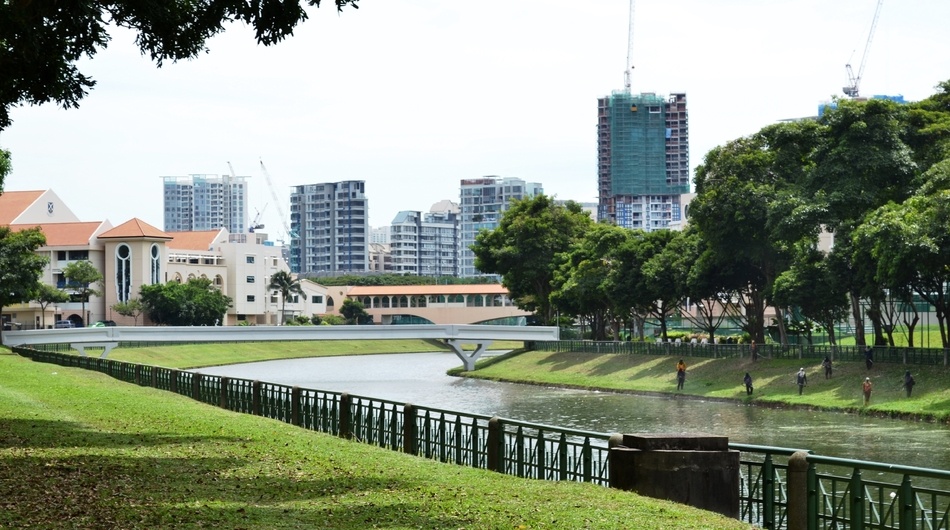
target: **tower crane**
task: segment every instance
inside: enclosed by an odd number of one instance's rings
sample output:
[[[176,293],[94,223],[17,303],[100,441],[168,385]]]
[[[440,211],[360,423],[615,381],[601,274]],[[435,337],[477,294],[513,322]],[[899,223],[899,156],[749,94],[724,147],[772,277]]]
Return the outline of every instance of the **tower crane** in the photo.
[[[628,46],[626,62],[627,66],[624,72],[624,87],[627,92],[631,91],[633,67],[632,63],[633,53],[633,37],[635,0],[630,0],[629,5],[628,34]]]
[[[842,88],[844,94],[852,98],[859,98],[859,87],[868,56],[868,52],[873,38],[883,2],[883,0],[878,0],[874,15],[858,71],[856,77],[853,71],[850,62],[846,64],[846,68],[850,84]]]
[[[274,203],[286,234],[292,239],[299,238],[296,232],[290,229],[289,222],[284,212],[268,171],[267,170],[262,160],[260,160],[261,169],[266,181]]]

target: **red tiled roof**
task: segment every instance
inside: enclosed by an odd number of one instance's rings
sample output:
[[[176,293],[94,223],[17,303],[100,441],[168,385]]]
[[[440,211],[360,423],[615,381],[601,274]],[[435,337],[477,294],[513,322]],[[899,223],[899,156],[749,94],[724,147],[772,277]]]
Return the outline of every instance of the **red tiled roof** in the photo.
[[[441,295],[468,294],[500,294],[507,295],[509,291],[500,284],[468,284],[454,285],[418,285],[396,286],[353,286],[346,294],[351,297],[357,296],[411,295]]]
[[[172,236],[165,232],[148,224],[138,218],[134,218],[115,227],[98,236],[100,239],[123,238],[149,238],[172,239]]]
[[[213,230],[209,231],[175,232],[168,234],[173,237],[167,244],[167,248],[181,250],[208,251],[213,245],[217,237],[221,234],[221,230]]]
[[[40,227],[46,238],[46,247],[61,246],[73,246],[88,245],[97,229],[103,224],[100,220],[93,222],[51,223],[38,225]],[[23,225],[10,225],[11,230],[18,231],[35,227],[36,225]]]
[[[12,222],[19,216],[45,192],[44,190],[34,190],[32,191],[8,191],[0,194],[0,225],[8,225]]]

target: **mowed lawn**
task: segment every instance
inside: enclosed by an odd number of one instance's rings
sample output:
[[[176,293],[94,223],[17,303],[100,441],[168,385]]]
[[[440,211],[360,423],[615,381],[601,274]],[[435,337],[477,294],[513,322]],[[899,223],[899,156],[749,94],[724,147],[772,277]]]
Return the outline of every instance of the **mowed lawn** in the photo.
[[[836,363],[831,379],[825,379],[822,368],[816,360],[760,359],[753,363],[751,359],[682,357],[688,366],[685,386],[682,391],[676,391],[675,366],[680,357],[649,355],[530,351],[488,360],[476,365],[476,371],[463,373],[469,377],[619,391],[676,394],[794,406],[803,406],[872,414],[903,416],[943,421],[950,419],[950,369],[941,365],[924,366],[877,363],[868,371],[863,362]],[[866,376],[871,378],[873,387],[870,405],[864,408],[861,386]],[[902,384],[905,370],[910,370],[916,381],[911,397],[907,397]],[[808,381],[800,396],[795,376],[800,368],[805,368]],[[748,397],[742,381],[746,371],[753,377],[754,394]]]
[[[315,528],[338,529],[369,528],[533,529],[538,528],[647,529],[690,528],[740,529],[750,525],[689,507],[588,484],[547,482],[514,478],[497,473],[441,463],[309,431],[264,418],[226,411],[170,393],[125,383],[96,372],[30,361],[0,349],[0,528],[37,528],[50,529],[223,528],[234,529]]]
[[[120,347],[111,351],[108,358],[129,362],[182,369],[280,359],[331,356],[451,351],[448,346],[438,341],[428,340],[328,340],[324,341],[306,341],[186,344],[179,345]],[[523,342],[498,341],[491,344],[491,349],[510,350],[523,347]],[[470,349],[474,346],[467,345],[462,349]]]

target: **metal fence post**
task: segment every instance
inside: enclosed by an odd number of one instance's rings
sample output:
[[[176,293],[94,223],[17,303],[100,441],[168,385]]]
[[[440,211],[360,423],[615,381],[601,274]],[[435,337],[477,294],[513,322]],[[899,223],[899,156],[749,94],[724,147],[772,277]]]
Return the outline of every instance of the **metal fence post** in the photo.
[[[260,416],[262,413],[261,409],[262,393],[262,383],[258,380],[252,381],[252,414]]]
[[[301,397],[302,393],[300,387],[294,385],[291,390],[291,424],[297,426],[301,426]]]
[[[863,528],[865,511],[864,502],[865,500],[863,482],[860,469],[855,467],[850,483],[851,501],[850,528]]]
[[[487,468],[491,470],[503,473],[504,469],[503,449],[504,443],[504,436],[500,418],[496,416],[490,419],[488,423],[487,446]]]
[[[775,473],[772,455],[767,453],[764,460],[762,470],[762,494],[763,510],[762,519],[764,528],[775,528],[776,515],[775,504],[775,485],[774,483]]]
[[[417,426],[416,422],[417,416],[417,408],[412,404],[408,403],[403,406],[403,452],[407,454],[415,454],[417,439]]]
[[[351,396],[347,393],[342,393],[340,396],[340,402],[339,417],[340,429],[339,436],[348,439],[352,437]]]
[[[913,530],[916,524],[915,515],[915,499],[910,476],[905,474],[898,491],[898,501],[900,509],[899,520],[899,527],[903,530]]]
[[[192,398],[198,401],[201,401],[200,385],[202,377],[202,374],[198,373],[194,373],[192,379]]]
[[[219,407],[224,409],[228,409],[228,386],[230,381],[230,377],[220,377]]]

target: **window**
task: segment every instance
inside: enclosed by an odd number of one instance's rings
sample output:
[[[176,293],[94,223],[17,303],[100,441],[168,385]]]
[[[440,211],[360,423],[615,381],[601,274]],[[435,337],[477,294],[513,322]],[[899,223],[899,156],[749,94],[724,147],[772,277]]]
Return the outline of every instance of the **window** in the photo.
[[[65,251],[58,251],[57,254],[57,259],[60,261],[66,261],[67,257],[67,252]]]
[[[116,273],[116,293],[118,302],[126,302],[130,299],[131,285],[131,254],[130,247],[125,244],[121,244],[116,247],[115,255]]]
[[[246,298],[247,302],[255,302],[255,295],[247,295],[247,297]]]
[[[323,302],[323,298],[322,295],[312,295],[311,299],[311,303],[317,304],[321,304]]]
[[[255,256],[246,256],[246,263],[249,264],[254,264],[255,262]]]
[[[255,277],[253,276],[247,276],[246,278],[246,282],[249,283],[255,283]]]
[[[153,244],[150,251],[151,257],[150,283],[154,285],[161,283],[161,255],[160,250],[157,244]]]

